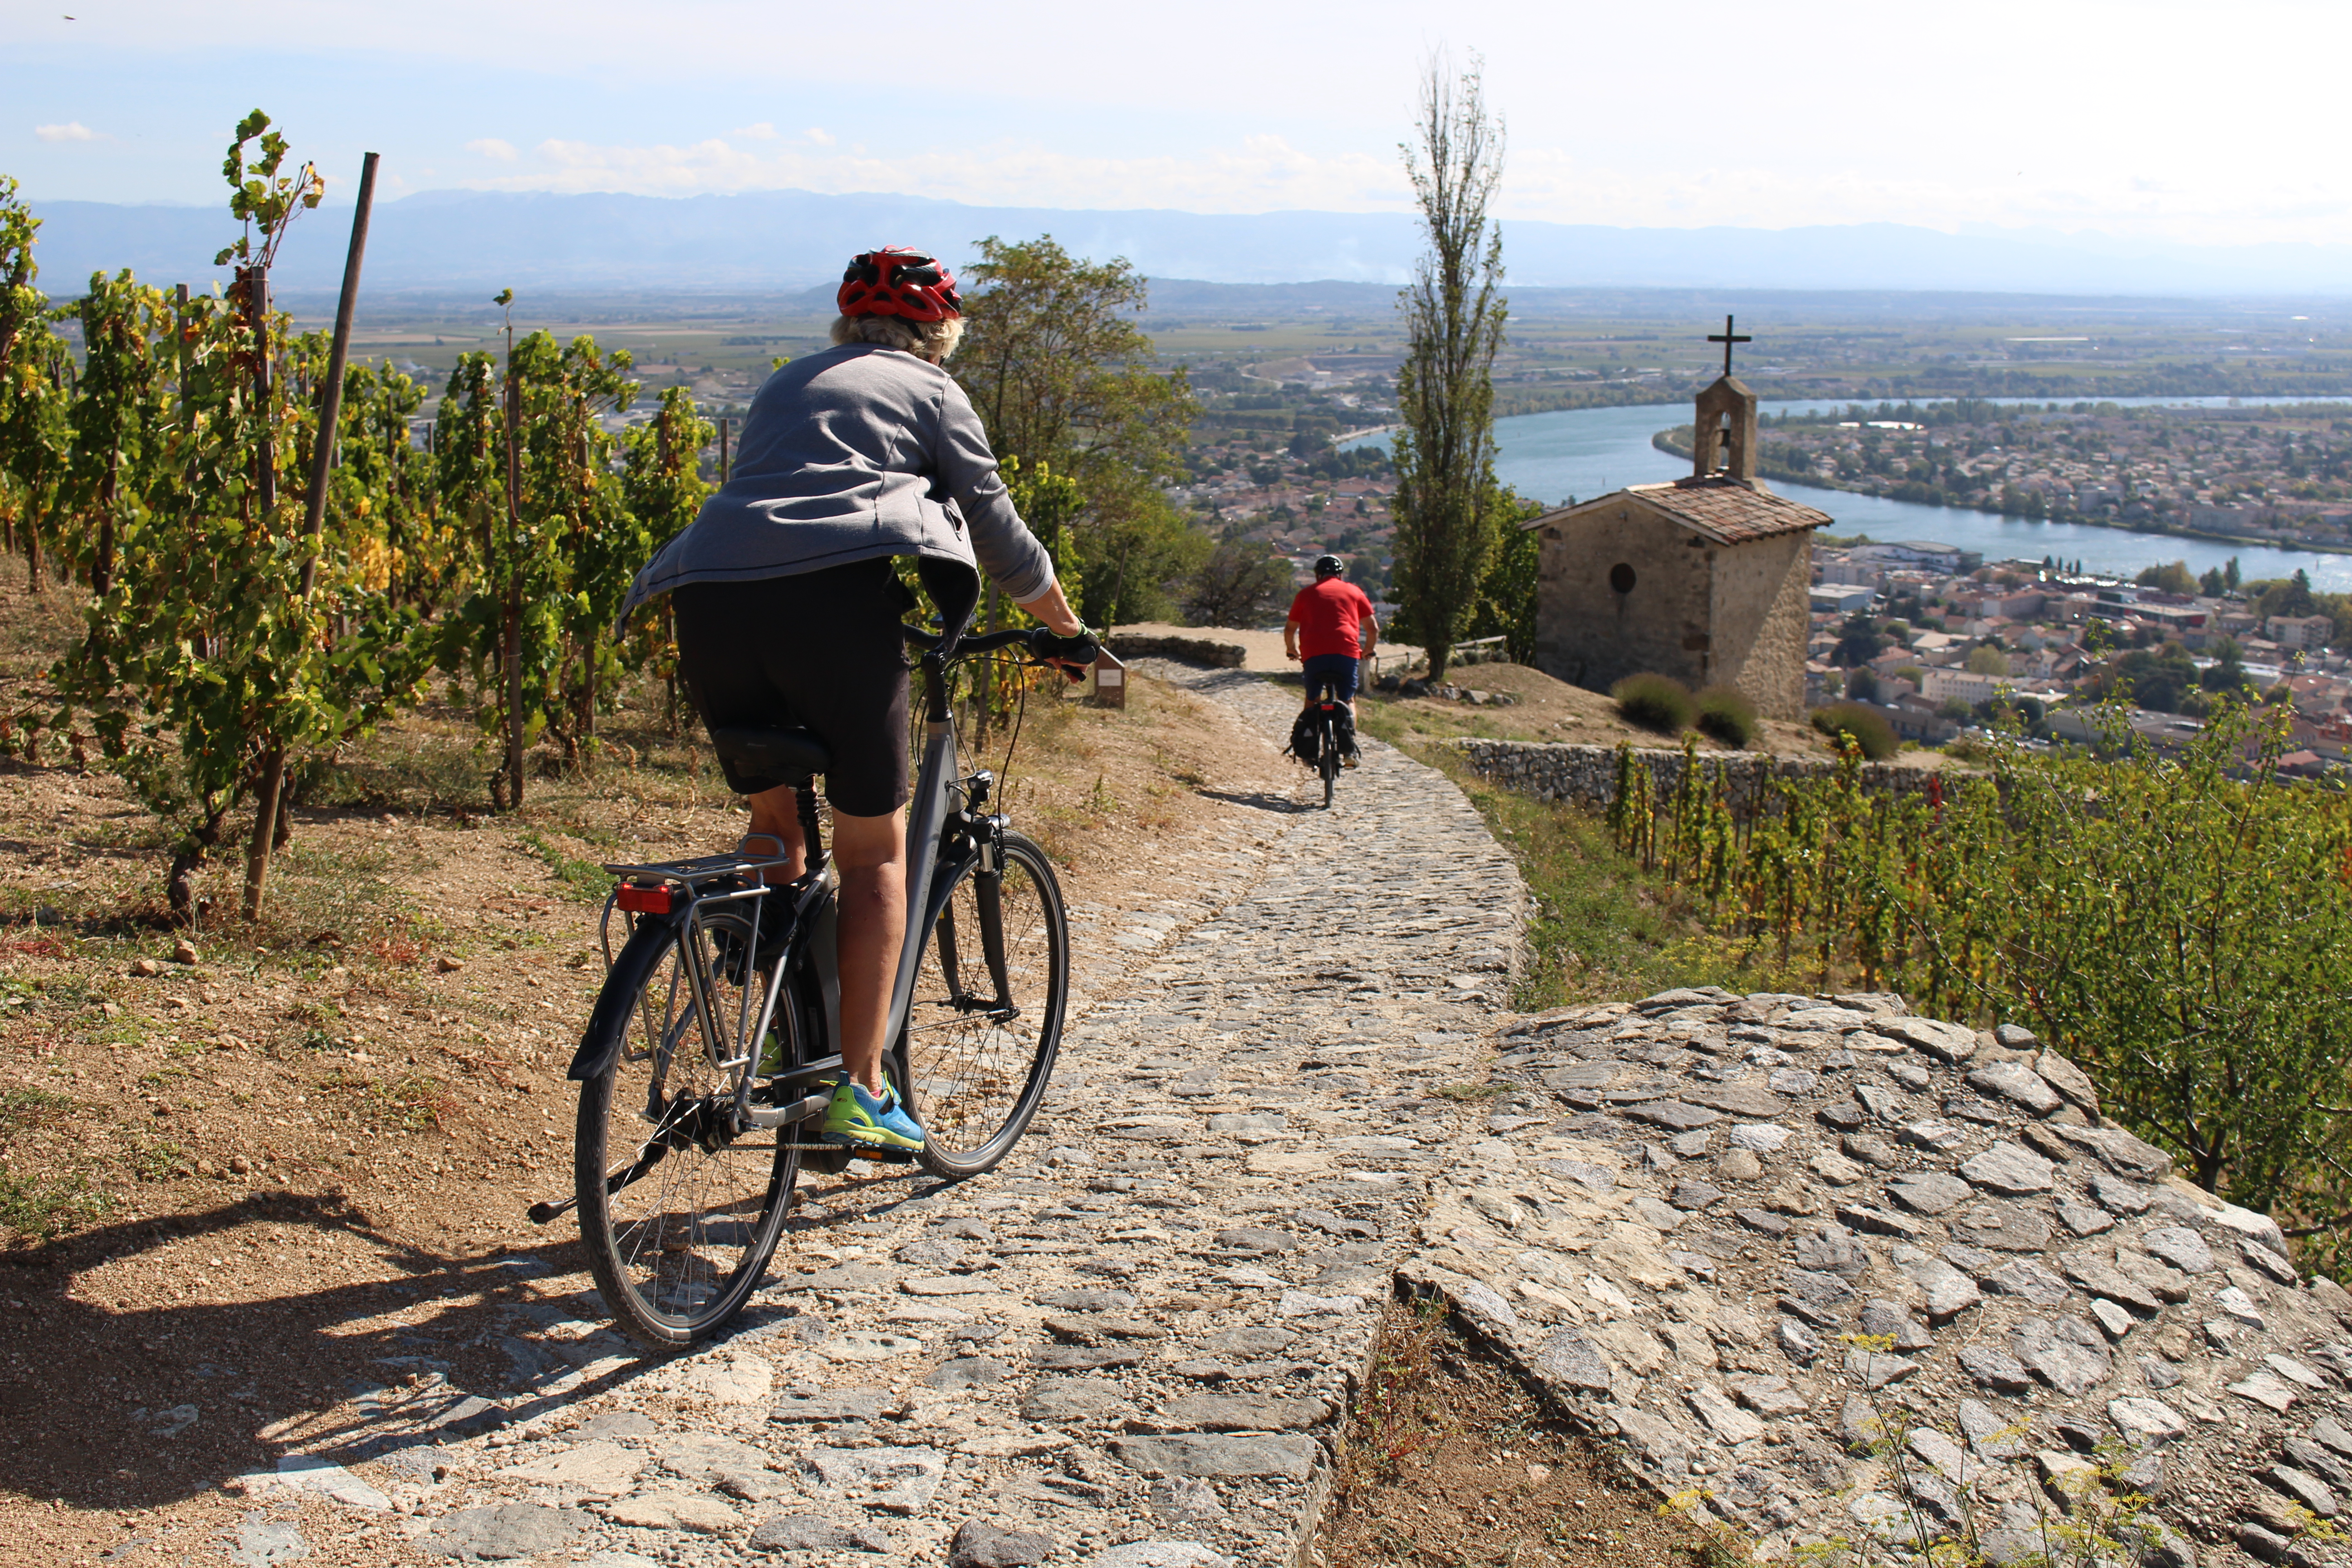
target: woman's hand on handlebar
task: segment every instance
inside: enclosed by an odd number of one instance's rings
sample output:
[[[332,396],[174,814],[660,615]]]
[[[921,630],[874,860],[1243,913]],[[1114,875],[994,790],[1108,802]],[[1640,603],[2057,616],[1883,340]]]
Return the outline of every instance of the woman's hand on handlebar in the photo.
[[[1099,643],[1076,615],[1057,582],[1034,599],[1018,602],[1021,609],[1045,624],[1030,639],[1030,653],[1042,662],[1058,665],[1070,681],[1080,681],[1099,654]]]
[[[1083,680],[1101,652],[1100,640],[1080,625],[1075,635],[1062,635],[1050,626],[1038,628],[1030,634],[1028,646],[1031,655],[1040,662],[1058,667],[1071,682]]]

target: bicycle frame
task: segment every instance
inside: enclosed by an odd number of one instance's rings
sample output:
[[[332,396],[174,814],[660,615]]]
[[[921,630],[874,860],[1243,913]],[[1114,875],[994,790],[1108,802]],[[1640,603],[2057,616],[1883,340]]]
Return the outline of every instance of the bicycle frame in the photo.
[[[714,1070],[734,1074],[733,1112],[738,1130],[777,1128],[823,1114],[825,1096],[813,1096],[771,1108],[749,1103],[759,1053],[792,974],[807,963],[822,986],[826,1037],[835,1051],[772,1076],[782,1083],[839,1070],[839,987],[833,947],[838,873],[823,848],[812,788],[803,785],[800,803],[807,869],[795,882],[776,888],[755,880],[785,858],[720,856],[683,862],[607,865],[603,868],[624,879],[607,898],[599,927],[607,977],[616,959],[610,925],[625,887],[675,887],[665,919],[686,927],[692,1016]],[[909,1071],[908,1024],[926,933],[938,922],[952,888],[972,860],[992,870],[994,847],[1005,819],[983,813],[994,781],[986,769],[956,778],[957,739],[946,671],[956,654],[989,652],[1026,634],[1002,633],[962,642],[907,627],[908,639],[924,646],[925,740],[908,827],[907,920],[884,1037],[902,1083]],[[748,903],[747,963],[761,951],[761,919],[775,893],[792,894],[783,933],[765,971],[759,1016],[751,1018],[748,986],[730,1031],[712,985],[712,918],[729,905]],[[984,921],[982,940],[1002,994],[1002,932]],[[576,1058],[570,1077],[585,1079],[603,1068]],[[652,914],[621,909],[629,933]],[[755,884],[705,890],[707,885],[747,879]]]

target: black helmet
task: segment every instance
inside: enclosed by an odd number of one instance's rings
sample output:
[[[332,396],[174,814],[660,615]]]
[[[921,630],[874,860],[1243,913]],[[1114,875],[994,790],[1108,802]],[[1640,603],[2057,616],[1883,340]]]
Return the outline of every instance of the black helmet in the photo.
[[[1318,579],[1338,575],[1344,572],[1344,563],[1338,555],[1327,553],[1318,557],[1313,564],[1313,571]]]

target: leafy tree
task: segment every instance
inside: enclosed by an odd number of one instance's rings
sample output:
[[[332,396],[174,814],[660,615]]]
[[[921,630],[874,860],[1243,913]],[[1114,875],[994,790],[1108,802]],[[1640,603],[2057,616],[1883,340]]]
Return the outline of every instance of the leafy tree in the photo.
[[[2227,582],[2221,568],[2214,567],[2207,570],[2200,577],[2199,583],[2199,591],[2203,596],[2219,598],[2227,591]]]
[[[1097,512],[1092,524],[1080,532],[1084,616],[1089,622],[1101,626],[1162,618],[1173,612],[1183,584],[1197,573],[1214,547],[1208,535],[1182,517],[1156,492],[1141,497],[1124,516],[1106,517]]]
[[[2001,678],[2008,678],[2011,672],[2011,661],[2005,650],[1987,643],[1971,649],[1966,658],[1965,667],[1969,672]]]
[[[1550,509],[1506,489],[1497,540],[1480,585],[1477,603],[1465,631],[1470,638],[1503,636],[1507,655],[1514,663],[1534,664],[1538,592],[1539,539],[1523,524]]]
[[[1258,626],[1280,612],[1291,596],[1292,574],[1287,560],[1270,552],[1264,544],[1235,540],[1218,544],[1185,589],[1184,608],[1192,625],[1210,626],[1247,628]]]
[[[1410,341],[1398,379],[1399,426],[1392,454],[1397,475],[1394,580],[1403,616],[1427,654],[1432,680],[1444,678],[1452,646],[1473,614],[1505,504],[1494,477],[1492,364],[1503,338],[1507,306],[1497,291],[1502,276],[1500,231],[1487,217],[1501,175],[1503,128],[1486,108],[1479,65],[1449,80],[1443,59],[1432,58],[1423,79],[1414,142],[1402,148],[1426,243],[1412,284],[1401,297]]]
[[[1841,628],[1840,639],[1832,652],[1832,662],[1850,667],[1866,665],[1885,650],[1886,644],[1876,624],[1867,614],[1857,612],[1850,616]]]
[[[2189,572],[2184,560],[2144,568],[2134,580],[2140,585],[2154,587],[2163,592],[2189,596],[2198,592],[2198,584]]]
[[[2186,648],[2177,643],[2167,643],[2155,649],[2136,649],[2124,654],[2089,684],[2088,692],[2095,697],[2125,696],[2142,709],[2184,713],[2183,694],[2202,689],[2197,670]]]
[[[1210,547],[1168,504],[1160,487],[1180,479],[1194,403],[1184,371],[1159,372],[1152,342],[1132,320],[1147,304],[1148,280],[1124,258],[1092,264],[1072,257],[1048,235],[1027,242],[982,239],[965,308],[967,331],[951,368],[974,402],[998,458],[1044,467],[1071,481],[1082,504],[1064,523],[1074,531],[1085,589],[1081,613],[1099,626],[1166,606],[1167,586],[1195,570]]]
[[[1866,664],[1853,668],[1849,672],[1845,683],[1845,691],[1848,698],[1863,701],[1876,701],[1881,694],[1881,684],[1877,672]]]
[[[2242,699],[2255,694],[2252,681],[2244,669],[2241,647],[2233,637],[2223,637],[2214,646],[2215,662],[2200,672],[2199,684],[2208,692],[2238,694]]]

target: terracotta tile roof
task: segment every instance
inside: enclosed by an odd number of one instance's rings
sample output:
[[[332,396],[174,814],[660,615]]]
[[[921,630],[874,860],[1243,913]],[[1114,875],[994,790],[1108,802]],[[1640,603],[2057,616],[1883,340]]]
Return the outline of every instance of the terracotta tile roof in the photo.
[[[1761,485],[1723,478],[1686,478],[1669,482],[1636,486],[1546,515],[1535,523],[1572,516],[1605,505],[1620,495],[1631,495],[1721,543],[1745,542],[1827,526],[1834,521],[1829,514],[1776,495]]]
[[[1734,479],[1688,478],[1657,485],[1629,487],[1630,492],[1724,542],[1738,542],[1826,526],[1834,521],[1829,514],[1778,496],[1763,487]]]

